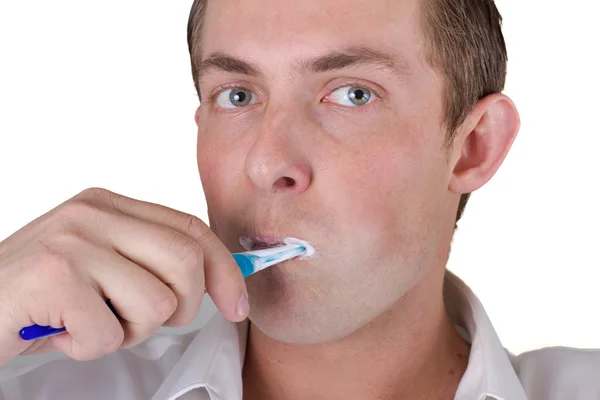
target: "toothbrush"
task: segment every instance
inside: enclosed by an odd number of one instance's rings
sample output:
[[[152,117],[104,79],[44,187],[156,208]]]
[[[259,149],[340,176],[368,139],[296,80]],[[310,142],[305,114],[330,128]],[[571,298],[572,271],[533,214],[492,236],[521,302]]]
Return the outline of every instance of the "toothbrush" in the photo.
[[[264,269],[282,262],[301,256],[310,251],[308,245],[298,244],[287,244],[279,246],[260,250],[248,251],[240,253],[234,253],[233,257],[240,269],[244,278]],[[54,328],[50,326],[42,326],[36,324],[20,329],[19,334],[23,340],[29,341],[57,335],[65,332],[66,328]],[[118,315],[108,300],[106,304],[117,317]]]
[[[42,326],[35,324],[24,328],[20,330],[19,334],[23,340],[29,341],[48,337],[57,335],[65,332],[67,330],[64,328],[55,328],[51,326]],[[109,299],[105,302],[112,312],[117,316],[118,316]]]
[[[260,250],[248,251],[240,253],[234,253],[233,256],[236,262],[240,268],[244,278],[264,269],[277,264],[297,257],[303,255],[308,251],[307,246],[300,244],[287,244],[279,246]]]

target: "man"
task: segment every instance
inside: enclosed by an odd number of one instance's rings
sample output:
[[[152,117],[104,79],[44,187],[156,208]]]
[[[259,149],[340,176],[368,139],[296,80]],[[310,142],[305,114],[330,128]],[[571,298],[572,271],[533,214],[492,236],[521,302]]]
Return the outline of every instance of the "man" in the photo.
[[[0,243],[0,346],[3,365],[18,355],[60,350],[73,359],[5,370],[1,386],[3,399],[286,399],[588,399],[600,396],[600,386],[591,381],[600,358],[592,353],[552,348],[515,357],[504,351],[481,305],[464,283],[445,270],[454,228],[471,193],[486,183],[500,167],[519,129],[519,116],[511,100],[501,94],[507,66],[499,15],[492,0],[377,0],[365,1],[197,0],[191,11],[189,37],[193,76],[202,102],[195,116],[198,126],[198,165],[209,209],[210,229],[195,217],[99,189],[85,190]],[[312,242],[317,251],[314,257],[282,263],[244,280],[229,253],[242,250],[239,237],[249,237],[254,248],[278,244],[289,235]],[[184,336],[152,335],[159,326],[186,326],[197,313],[206,289],[220,311],[204,329]],[[18,338],[19,328],[33,324],[67,327],[68,333],[29,343]],[[105,305],[109,298],[119,318]]]

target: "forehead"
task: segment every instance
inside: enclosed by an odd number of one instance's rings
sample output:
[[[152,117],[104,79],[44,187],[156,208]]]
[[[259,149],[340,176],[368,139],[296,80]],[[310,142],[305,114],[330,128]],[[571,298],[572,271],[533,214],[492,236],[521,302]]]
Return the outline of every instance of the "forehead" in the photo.
[[[216,52],[224,52],[258,62],[268,59],[270,63],[284,62],[290,59],[305,55],[309,57],[315,54],[346,47],[359,46],[374,48],[390,53],[395,51],[402,54],[403,58],[417,60],[421,41],[418,4],[419,0],[214,0],[208,0],[202,35],[202,58]]]

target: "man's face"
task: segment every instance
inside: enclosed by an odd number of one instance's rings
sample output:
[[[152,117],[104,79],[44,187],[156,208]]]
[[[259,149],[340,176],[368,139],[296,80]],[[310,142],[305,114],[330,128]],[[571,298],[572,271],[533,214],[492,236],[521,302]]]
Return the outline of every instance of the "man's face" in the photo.
[[[446,260],[458,199],[447,190],[451,172],[444,146],[445,132],[442,127],[442,79],[424,61],[425,45],[422,38],[418,0],[254,0],[250,1],[210,0],[202,34],[202,61],[215,60],[204,64],[200,85],[202,103],[198,116],[198,164],[207,202],[211,227],[232,252],[243,251],[238,238],[248,235],[272,243],[291,236],[312,242],[318,252],[313,259],[289,261],[247,278],[251,309],[250,319],[262,332],[278,340],[300,343],[324,342],[351,334],[396,302],[430,269]]]

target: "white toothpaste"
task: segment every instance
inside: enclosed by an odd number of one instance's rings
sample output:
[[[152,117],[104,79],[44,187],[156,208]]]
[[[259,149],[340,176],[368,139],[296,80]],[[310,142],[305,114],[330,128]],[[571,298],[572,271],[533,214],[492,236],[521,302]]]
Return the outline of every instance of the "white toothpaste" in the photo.
[[[283,239],[283,243],[287,245],[299,245],[305,247],[307,251],[303,255],[298,258],[303,260],[311,257],[315,255],[316,251],[313,245],[307,241],[295,238],[288,237],[288,238]],[[254,242],[252,238],[246,237],[240,237],[239,241],[243,248],[247,251],[252,251]]]

